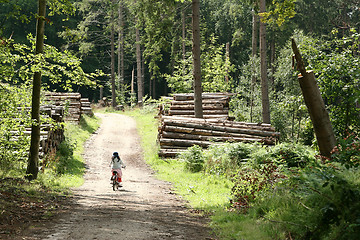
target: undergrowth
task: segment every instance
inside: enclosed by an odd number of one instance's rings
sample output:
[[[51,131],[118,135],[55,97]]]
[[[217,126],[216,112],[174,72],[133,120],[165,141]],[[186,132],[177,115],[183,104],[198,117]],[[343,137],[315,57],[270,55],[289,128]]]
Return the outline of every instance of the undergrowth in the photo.
[[[99,120],[94,117],[85,116],[80,121],[79,125],[72,123],[66,123],[65,128],[65,141],[62,142],[56,156],[52,160],[48,162],[44,172],[39,176],[43,183],[53,187],[66,188],[79,186],[83,184],[84,165],[84,161],[81,155],[83,152],[83,146],[85,142],[90,136],[99,126]]]
[[[192,147],[175,159],[160,159],[157,155],[157,121],[154,117],[154,112],[143,112],[139,108],[126,113],[136,118],[144,149],[144,157],[157,173],[160,178],[173,183],[174,191],[188,201],[189,206],[211,213],[211,221],[210,225],[220,239],[356,239],[360,234],[360,172],[358,168],[358,155],[359,138],[352,136],[340,142],[335,150],[332,162],[323,158],[316,158],[315,151],[305,145],[284,143],[271,147],[266,147],[259,144],[248,144],[242,143],[214,145],[207,150],[202,150],[198,147]]]
[[[45,161],[41,161],[41,170],[38,175],[38,179],[29,182],[24,179],[26,166],[14,168],[6,172],[0,172],[0,237],[7,236],[22,230],[21,228],[25,228],[33,221],[39,222],[41,220],[45,220],[53,216],[60,209],[66,205],[69,194],[69,188],[81,185],[83,181],[84,164],[81,155],[83,149],[83,145],[87,138],[96,130],[99,125],[98,119],[85,116],[81,121],[79,125],[67,123],[65,127],[66,140],[61,145],[56,155],[49,156]]]

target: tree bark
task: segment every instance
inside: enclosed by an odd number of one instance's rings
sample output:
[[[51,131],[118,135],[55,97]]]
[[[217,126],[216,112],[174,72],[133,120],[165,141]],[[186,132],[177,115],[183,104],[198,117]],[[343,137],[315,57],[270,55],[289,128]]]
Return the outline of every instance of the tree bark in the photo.
[[[38,172],[39,153],[40,141],[40,103],[41,81],[41,72],[35,72],[33,79],[32,104],[31,117],[32,121],[31,134],[31,139],[28,164],[26,174],[27,179],[31,181],[37,178]],[[36,47],[35,54],[43,54],[44,42],[45,19],[46,13],[46,0],[38,0],[38,15],[36,31]]]
[[[255,58],[257,54],[257,50],[258,34],[258,15],[256,14],[254,8],[252,11],[252,57]],[[255,97],[254,92],[257,79],[256,78],[256,67],[258,67],[254,64],[253,63],[252,76],[251,86],[250,93],[251,97],[250,104],[250,122],[252,122],[253,116],[254,99]]]
[[[260,17],[260,45],[261,77],[261,81],[262,103],[262,118],[264,123],[270,123],[270,109],[268,91],[268,82],[267,71],[266,50],[266,26],[264,22],[263,21],[263,17]],[[264,0],[260,0],[260,13],[262,13],[266,12],[266,1]]]
[[[182,58],[184,62],[186,58],[186,24],[185,9],[182,9],[182,13],[181,11],[182,17]]]
[[[119,3],[118,16],[119,14],[119,21],[118,44],[118,67],[119,85],[120,85],[119,88],[121,94],[124,94],[124,32],[123,13],[123,0],[120,0]]]
[[[131,87],[131,93],[134,93],[135,92],[134,87],[134,82],[135,74],[135,70],[133,66],[132,72]]]
[[[271,75],[270,82],[271,86],[275,85],[274,84],[274,75],[276,70],[275,68],[276,52],[276,45],[274,37],[273,38],[272,40],[271,38],[270,53],[271,51],[270,58],[270,64],[272,76]]]
[[[316,137],[321,155],[330,158],[332,149],[336,146],[336,141],[331,122],[319,89],[317,85],[314,73],[311,71],[306,71],[305,67],[303,63],[301,55],[298,49],[294,40],[292,38],[292,47],[297,61],[297,65],[298,69],[301,73],[301,76],[298,78],[303,95],[305,103],[308,109],[313,125]]]
[[[100,95],[99,96],[100,100],[102,100],[104,96],[103,93],[103,88],[101,85],[100,90]]]
[[[193,69],[194,91],[194,97],[195,113],[195,117],[198,118],[203,118],[202,99],[201,73],[200,46],[200,0],[192,0],[192,14],[193,42],[193,46],[192,50],[193,56]]]
[[[229,62],[230,62],[230,44],[228,41],[226,44],[226,61]],[[226,65],[226,74],[225,79],[227,84],[229,81],[229,71],[228,67],[230,66]]]
[[[114,23],[115,25],[114,10],[115,0],[112,0],[111,13],[111,36],[111,78],[112,96],[112,107],[115,108],[117,104],[116,102],[115,79],[115,30]]]
[[[136,29],[136,50],[137,68],[137,80],[138,102],[142,103],[143,93],[143,88],[142,69],[142,62],[141,53],[140,36],[140,32],[138,26]],[[136,21],[137,23],[137,20]]]

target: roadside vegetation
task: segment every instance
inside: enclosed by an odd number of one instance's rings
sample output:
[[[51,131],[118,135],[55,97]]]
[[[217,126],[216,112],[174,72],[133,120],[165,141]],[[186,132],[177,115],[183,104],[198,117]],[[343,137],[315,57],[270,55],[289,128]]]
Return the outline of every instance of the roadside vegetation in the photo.
[[[159,178],[173,183],[174,191],[188,201],[189,206],[211,216],[211,226],[220,239],[356,239],[360,232],[360,179],[360,172],[358,168],[360,161],[360,141],[355,135],[350,135],[344,138],[334,150],[332,160],[321,158],[311,147],[300,144],[291,143],[282,143],[272,147],[265,147],[259,144],[231,143],[213,146],[205,151],[196,146],[192,147],[175,159],[160,159],[157,155],[157,122],[154,111],[139,109],[135,109],[125,113],[136,118],[143,145],[145,159],[157,172]]]
[[[48,219],[67,208],[71,194],[69,188],[79,186],[83,183],[84,163],[81,155],[83,151],[83,144],[98,127],[100,123],[98,119],[85,116],[78,125],[70,123],[65,124],[65,131],[66,139],[61,145],[55,156],[51,156],[45,166],[42,166],[38,179],[30,182],[24,179],[26,168],[26,164],[22,158],[16,158],[8,159],[9,166],[1,166],[0,173],[0,237],[13,234],[29,227],[34,227],[42,221]]]

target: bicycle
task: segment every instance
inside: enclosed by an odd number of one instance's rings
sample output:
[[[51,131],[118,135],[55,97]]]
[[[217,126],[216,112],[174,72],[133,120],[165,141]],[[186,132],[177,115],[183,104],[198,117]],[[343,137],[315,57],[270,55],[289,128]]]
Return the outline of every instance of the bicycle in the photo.
[[[118,179],[119,181],[118,173],[117,171],[113,171],[112,174],[113,174],[111,178],[113,191],[115,191],[120,187],[122,186],[120,185]]]

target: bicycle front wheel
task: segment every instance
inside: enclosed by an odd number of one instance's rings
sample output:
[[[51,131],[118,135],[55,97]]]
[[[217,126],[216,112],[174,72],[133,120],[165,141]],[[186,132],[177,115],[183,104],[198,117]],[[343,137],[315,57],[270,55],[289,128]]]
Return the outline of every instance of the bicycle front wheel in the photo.
[[[113,189],[113,191],[116,191],[117,189],[117,182],[115,177],[113,180],[113,185],[112,183]]]

